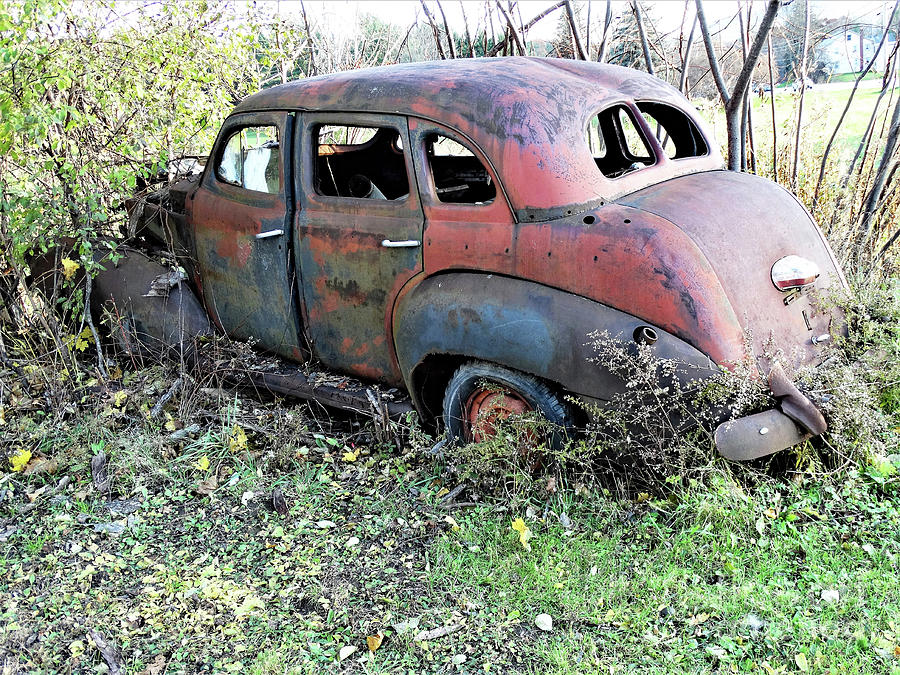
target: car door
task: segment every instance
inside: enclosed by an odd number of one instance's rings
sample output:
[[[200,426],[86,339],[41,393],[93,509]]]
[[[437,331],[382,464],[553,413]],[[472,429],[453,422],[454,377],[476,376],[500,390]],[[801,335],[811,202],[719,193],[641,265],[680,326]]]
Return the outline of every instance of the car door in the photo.
[[[298,361],[304,358],[300,334],[293,259],[290,253],[290,226],[293,214],[291,167],[294,113],[266,112],[235,115],[228,119],[220,132],[201,183],[193,199],[192,210],[199,284],[207,311],[220,328],[234,338],[254,341],[258,347]]]
[[[307,331],[313,353],[326,367],[395,384],[402,381],[393,352],[391,333],[391,312],[396,296],[405,283],[421,270],[423,217],[411,159],[405,149],[409,147],[406,117],[390,115],[323,113],[303,113],[302,139],[297,147],[302,207],[296,214],[296,262],[300,270]]]

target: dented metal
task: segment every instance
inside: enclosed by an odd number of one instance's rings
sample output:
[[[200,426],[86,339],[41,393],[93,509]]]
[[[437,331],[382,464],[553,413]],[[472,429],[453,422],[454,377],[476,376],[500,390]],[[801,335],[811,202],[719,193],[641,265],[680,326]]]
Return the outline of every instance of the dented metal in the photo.
[[[798,200],[773,183],[750,175],[725,172],[714,140],[687,100],[676,89],[645,73],[614,66],[563,60],[513,57],[399,65],[317,77],[268,89],[245,99],[225,122],[201,177],[129,205],[133,228],[166,243],[179,257],[211,320],[224,332],[297,362],[312,358],[333,370],[406,388],[420,414],[433,419],[452,370],[467,359],[485,361],[540,377],[560,390],[600,401],[612,399],[624,383],[590,361],[589,332],[604,331],[625,346],[642,340],[660,356],[680,359],[685,380],[707,378],[717,369],[755,359],[765,375],[772,367],[762,356],[774,347],[789,368],[818,361],[823,335],[838,329],[817,300],[817,294],[846,284],[824,238]],[[748,422],[721,430],[728,457],[742,458],[798,437],[782,419],[787,414],[815,434],[823,429],[786,376],[772,380],[783,409],[762,434]],[[224,177],[217,167],[236,131],[277,130],[277,142],[268,142],[266,174],[255,164],[254,190]],[[768,277],[775,261],[799,252],[823,271],[814,288],[788,302]],[[644,117],[649,112],[675,119],[690,152],[672,151]],[[612,114],[628,116],[646,147],[647,158],[634,155]],[[462,146],[467,156],[437,159],[431,139],[441,136]],[[319,147],[320,128],[375,130],[358,143],[335,132]],[[592,152],[584,136],[595,119],[607,154]],[[275,385],[311,396],[309,387],[298,380]]]

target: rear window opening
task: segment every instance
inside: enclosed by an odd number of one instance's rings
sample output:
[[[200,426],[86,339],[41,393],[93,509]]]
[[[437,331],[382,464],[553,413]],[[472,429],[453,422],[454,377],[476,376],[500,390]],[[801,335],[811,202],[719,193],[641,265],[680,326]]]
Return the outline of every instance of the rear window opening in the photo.
[[[617,178],[629,173],[655,164],[656,160],[654,155],[638,126],[629,108],[623,105],[616,105],[602,111],[590,120],[586,134],[586,141],[598,168],[608,178]]]
[[[437,133],[428,135],[425,142],[435,193],[439,201],[447,203],[466,204],[484,204],[492,201],[496,196],[496,188],[491,179],[490,175],[482,163],[469,148],[446,136]]]
[[[684,112],[666,104],[654,102],[637,102],[637,106],[650,127],[654,132],[664,152],[669,159],[678,159],[703,156],[708,155],[709,151],[706,141],[694,122]]]
[[[352,198],[391,200],[400,200],[409,195],[409,181],[399,131],[392,127],[380,127],[329,124],[315,127],[313,133],[315,144],[315,189],[319,195]]]

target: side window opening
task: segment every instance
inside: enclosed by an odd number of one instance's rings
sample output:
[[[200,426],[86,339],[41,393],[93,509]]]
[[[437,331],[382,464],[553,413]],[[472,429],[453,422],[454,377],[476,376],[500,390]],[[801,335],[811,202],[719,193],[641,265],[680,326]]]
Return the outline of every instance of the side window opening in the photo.
[[[491,179],[490,175],[482,163],[469,148],[454,140],[441,134],[434,133],[427,136],[425,140],[428,161],[436,195],[440,202],[462,204],[483,204],[491,202],[496,196],[496,188]]]
[[[216,167],[216,176],[224,182],[250,190],[270,194],[278,194],[280,190],[280,155],[277,128],[273,126],[242,127],[231,134],[225,145]]]
[[[683,112],[669,105],[653,102],[638,102],[637,106],[650,127],[655,133],[663,150],[668,158],[676,159],[705,156],[710,152],[703,136],[694,122]]]
[[[380,127],[339,124],[314,126],[313,136],[315,143],[315,188],[318,194],[326,196],[389,200],[405,199],[409,192],[409,181],[399,132],[392,127]]]
[[[631,172],[655,164],[656,160],[647,142],[632,116],[631,112],[625,105],[615,105],[600,112],[589,121],[586,131],[586,142],[597,166],[607,178],[616,178]]]

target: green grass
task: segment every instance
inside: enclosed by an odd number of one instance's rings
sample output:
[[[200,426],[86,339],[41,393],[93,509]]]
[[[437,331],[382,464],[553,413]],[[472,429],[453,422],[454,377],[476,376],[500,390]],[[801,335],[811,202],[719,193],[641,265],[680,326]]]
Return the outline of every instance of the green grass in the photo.
[[[802,144],[802,155],[805,159],[820,157],[850,94],[850,89],[829,90],[813,89],[805,92]],[[879,93],[877,89],[861,89],[856,92],[850,109],[842,125],[832,152],[832,162],[849,162],[864,133]],[[775,96],[775,115],[779,156],[792,151],[800,95],[776,89]],[[751,101],[755,140],[758,154],[764,157],[771,157],[772,139],[772,116],[770,99],[754,96]],[[702,115],[713,129],[720,144],[724,144],[727,137],[723,110],[718,106],[701,103],[698,106]],[[878,118],[879,125],[884,116],[885,105],[883,101]]]
[[[238,451],[221,458],[219,487],[208,497],[197,492],[212,470],[182,468],[160,481],[157,471],[125,472],[122,460],[141,449],[148,464],[164,461],[157,454],[165,433],[135,428],[107,444],[116,488],[142,501],[137,513],[116,519],[126,530],[118,536],[94,532],[94,524],[115,520],[91,485],[86,456],[93,434],[47,429],[49,441],[68,441],[71,483],[53,499],[39,496],[37,509],[16,516],[45,479],[7,476],[17,498],[4,501],[0,515],[15,531],[0,548],[0,660],[15,671],[35,673],[92,672],[103,662],[87,631],[94,628],[121,651],[126,672],[301,672],[500,672],[563,673],[796,672],[805,657],[809,672],[900,672],[900,480],[894,475],[847,473],[839,484],[766,481],[752,489],[737,484],[722,467],[712,467],[703,484],[691,481],[665,499],[615,500],[601,489],[531,493],[527,500],[499,501],[449,511],[439,507],[440,490],[453,487],[438,464],[416,450],[366,449],[349,462],[343,443],[322,442],[290,451],[297,460],[279,473],[263,472],[259,462],[248,465]],[[269,497],[274,486],[282,490],[291,509],[284,518],[272,510]],[[527,551],[510,524],[521,517],[532,533]],[[416,634],[444,626],[455,629],[447,635],[421,641]],[[553,630],[545,633],[534,624],[540,612],[553,617]],[[369,653],[366,637],[384,634],[378,650]],[[823,601],[822,591],[838,591],[839,601]],[[470,487],[459,499],[477,500]],[[340,661],[346,646],[357,650]]]
[[[857,72],[855,73],[842,73],[831,76],[827,81],[830,83],[836,83],[855,82],[861,73]],[[878,73],[870,70],[863,78],[863,81],[870,80],[880,79],[883,77],[883,73]]]

